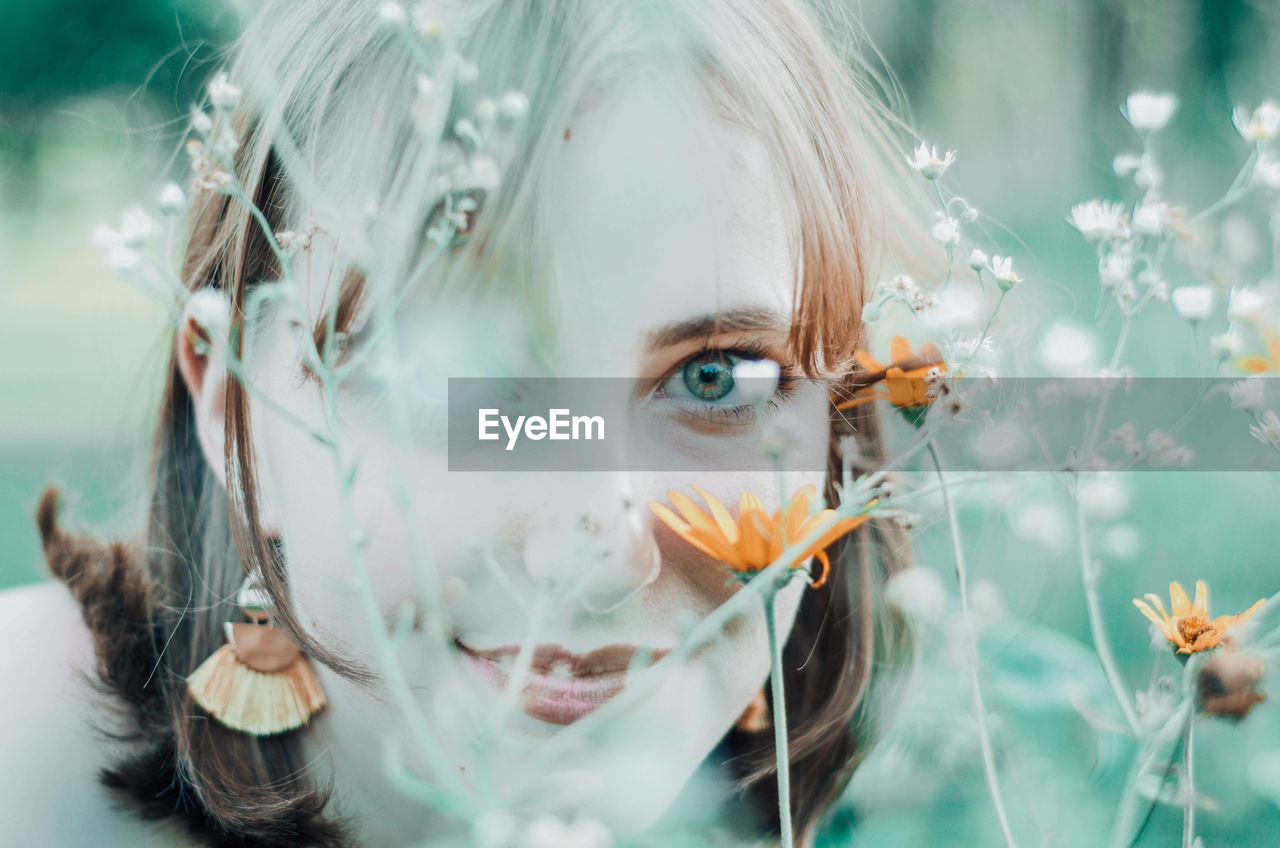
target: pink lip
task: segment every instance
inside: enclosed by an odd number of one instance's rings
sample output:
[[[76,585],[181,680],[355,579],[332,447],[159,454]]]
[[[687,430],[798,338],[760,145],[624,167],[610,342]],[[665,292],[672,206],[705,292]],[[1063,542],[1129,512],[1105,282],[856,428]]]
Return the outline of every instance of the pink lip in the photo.
[[[522,690],[521,706],[524,712],[534,718],[557,725],[568,725],[585,716],[619,693],[625,687],[627,668],[640,649],[633,645],[611,644],[582,655],[572,654],[558,645],[539,645],[534,651],[530,670]],[[458,649],[482,678],[497,688],[505,688],[508,677],[507,669],[519,652],[519,645],[507,645],[496,649],[479,651],[456,641]],[[656,662],[670,651],[652,651],[649,662]]]

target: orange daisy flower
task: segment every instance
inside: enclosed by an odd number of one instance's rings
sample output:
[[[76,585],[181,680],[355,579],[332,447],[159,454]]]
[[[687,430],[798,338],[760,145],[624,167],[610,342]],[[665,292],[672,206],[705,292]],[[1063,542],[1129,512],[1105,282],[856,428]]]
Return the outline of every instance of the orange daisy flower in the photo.
[[[807,485],[798,490],[785,506],[770,515],[758,497],[747,491],[741,495],[737,520],[713,495],[696,486],[692,487],[706,503],[711,513],[704,512],[690,497],[671,489],[666,494],[680,515],[661,502],[651,501],[649,505],[655,515],[682,538],[701,551],[727,564],[736,571],[744,573],[758,572],[777,560],[788,546],[802,540],[807,542],[791,568],[799,568],[816,555],[822,566],[821,576],[812,585],[817,589],[826,583],[831,564],[824,548],[869,519],[868,515],[844,518],[822,534],[812,535],[814,530],[837,511],[828,508],[810,515],[810,503],[817,495],[815,486]]]
[[[1218,647],[1228,629],[1245,622],[1265,603],[1265,599],[1259,601],[1243,612],[1236,615],[1221,616],[1211,620],[1208,611],[1208,587],[1202,579],[1196,582],[1196,594],[1194,602],[1190,601],[1182,586],[1177,581],[1170,583],[1171,613],[1166,611],[1159,597],[1150,593],[1144,595],[1151,605],[1134,598],[1134,605],[1158,627],[1168,640],[1178,648],[1178,653],[1191,654]]]
[[[845,409],[878,399],[886,399],[897,407],[906,409],[923,407],[933,402],[927,376],[934,367],[946,373],[947,367],[938,348],[932,343],[923,344],[918,352],[913,352],[909,343],[903,336],[894,336],[890,344],[891,363],[887,366],[879,362],[866,351],[855,351],[855,361],[869,373],[866,377],[870,384],[859,390],[852,399],[837,405],[837,409]],[[874,384],[883,382],[883,389],[873,389]]]

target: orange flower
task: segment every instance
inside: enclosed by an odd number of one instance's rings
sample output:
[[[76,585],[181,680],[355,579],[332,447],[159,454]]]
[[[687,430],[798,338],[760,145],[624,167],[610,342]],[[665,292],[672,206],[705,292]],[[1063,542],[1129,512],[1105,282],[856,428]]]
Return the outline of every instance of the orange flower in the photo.
[[[855,351],[855,359],[868,373],[871,384],[859,390],[853,399],[837,404],[837,409],[845,409],[877,399],[887,399],[897,407],[906,409],[923,407],[933,402],[927,376],[933,368],[945,373],[948,368],[935,344],[925,343],[918,352],[913,352],[909,343],[903,336],[896,336],[890,341],[891,363],[886,367],[865,351]],[[883,389],[876,390],[871,387],[878,382],[883,382]]]
[[[1264,328],[1259,332],[1267,346],[1267,353],[1249,353],[1236,356],[1227,363],[1240,372],[1248,374],[1272,374],[1280,372],[1280,334],[1272,328]]]
[[[807,543],[791,567],[799,568],[815,555],[823,566],[818,580],[812,584],[815,589],[824,585],[831,568],[825,547],[866,521],[870,516],[864,515],[842,519],[825,532],[808,538],[818,526],[836,513],[829,508],[810,515],[810,501],[817,495],[815,486],[807,485],[798,490],[785,506],[770,516],[759,498],[747,491],[741,495],[737,520],[713,495],[696,486],[693,487],[710,508],[710,516],[697,506],[691,498],[671,489],[666,494],[680,515],[661,503],[652,500],[649,505],[655,515],[682,538],[701,551],[725,563],[738,572],[748,573],[763,570],[781,556],[785,548],[802,540]]]
[[[1196,582],[1196,596],[1193,604],[1182,587],[1177,581],[1170,583],[1171,613],[1167,613],[1159,597],[1149,593],[1145,596],[1151,605],[1134,598],[1134,605],[1158,627],[1168,640],[1178,648],[1178,653],[1191,654],[1215,648],[1220,644],[1227,630],[1248,620],[1266,601],[1260,600],[1245,611],[1235,615],[1223,616],[1210,620],[1208,610],[1208,589],[1204,580]]]

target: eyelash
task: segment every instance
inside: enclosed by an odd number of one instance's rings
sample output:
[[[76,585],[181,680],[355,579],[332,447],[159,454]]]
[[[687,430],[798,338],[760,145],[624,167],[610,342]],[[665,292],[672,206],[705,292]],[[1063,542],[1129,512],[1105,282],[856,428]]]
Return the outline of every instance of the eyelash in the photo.
[[[727,347],[717,347],[708,345],[681,361],[659,381],[655,396],[664,397],[663,387],[691,361],[709,354],[717,354],[727,357],[731,356],[741,360],[774,359],[773,352],[762,344],[747,340]],[[734,407],[729,407],[706,403],[700,403],[692,399],[686,399],[689,404],[700,407],[695,414],[709,422],[727,427],[751,423],[754,419],[755,407],[751,404],[744,404]],[[779,401],[786,400],[794,394],[796,379],[794,369],[779,362],[780,369],[777,387],[773,397],[767,403],[768,408],[777,408]]]

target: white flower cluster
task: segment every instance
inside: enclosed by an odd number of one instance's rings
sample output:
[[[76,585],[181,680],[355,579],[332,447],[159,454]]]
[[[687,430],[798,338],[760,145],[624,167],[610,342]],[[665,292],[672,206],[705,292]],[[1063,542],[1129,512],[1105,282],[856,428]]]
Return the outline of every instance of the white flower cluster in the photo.
[[[223,190],[232,184],[232,160],[240,145],[240,140],[231,126],[230,112],[238,106],[242,98],[241,89],[232,85],[226,72],[219,72],[207,86],[207,98],[213,109],[213,116],[200,107],[193,107],[190,122],[191,135],[185,147],[192,176],[191,188],[196,194]]]
[[[315,235],[323,230],[318,222],[310,218],[302,231],[287,230],[276,232],[274,236],[281,252],[288,256],[292,256],[300,252],[310,250]]]
[[[1147,433],[1145,439],[1139,438],[1135,425],[1131,422],[1126,422],[1112,431],[1111,437],[1133,460],[1150,464],[1168,466],[1172,465],[1187,466],[1194,460],[1194,453],[1189,447],[1179,444],[1173,436],[1162,430],[1154,429]]]
[[[880,281],[875,287],[874,296],[877,300],[864,306],[863,315],[864,320],[874,320],[879,317],[879,309],[883,303],[895,301],[904,303],[914,311],[918,312],[936,305],[936,297],[933,293],[924,292],[910,275],[899,273],[889,282]]]
[[[112,273],[126,277],[137,268],[140,258],[140,250],[148,240],[159,231],[154,220],[140,205],[134,204],[123,211],[119,227],[114,229],[102,224],[96,226],[90,236],[90,244],[103,252],[104,263]]]

